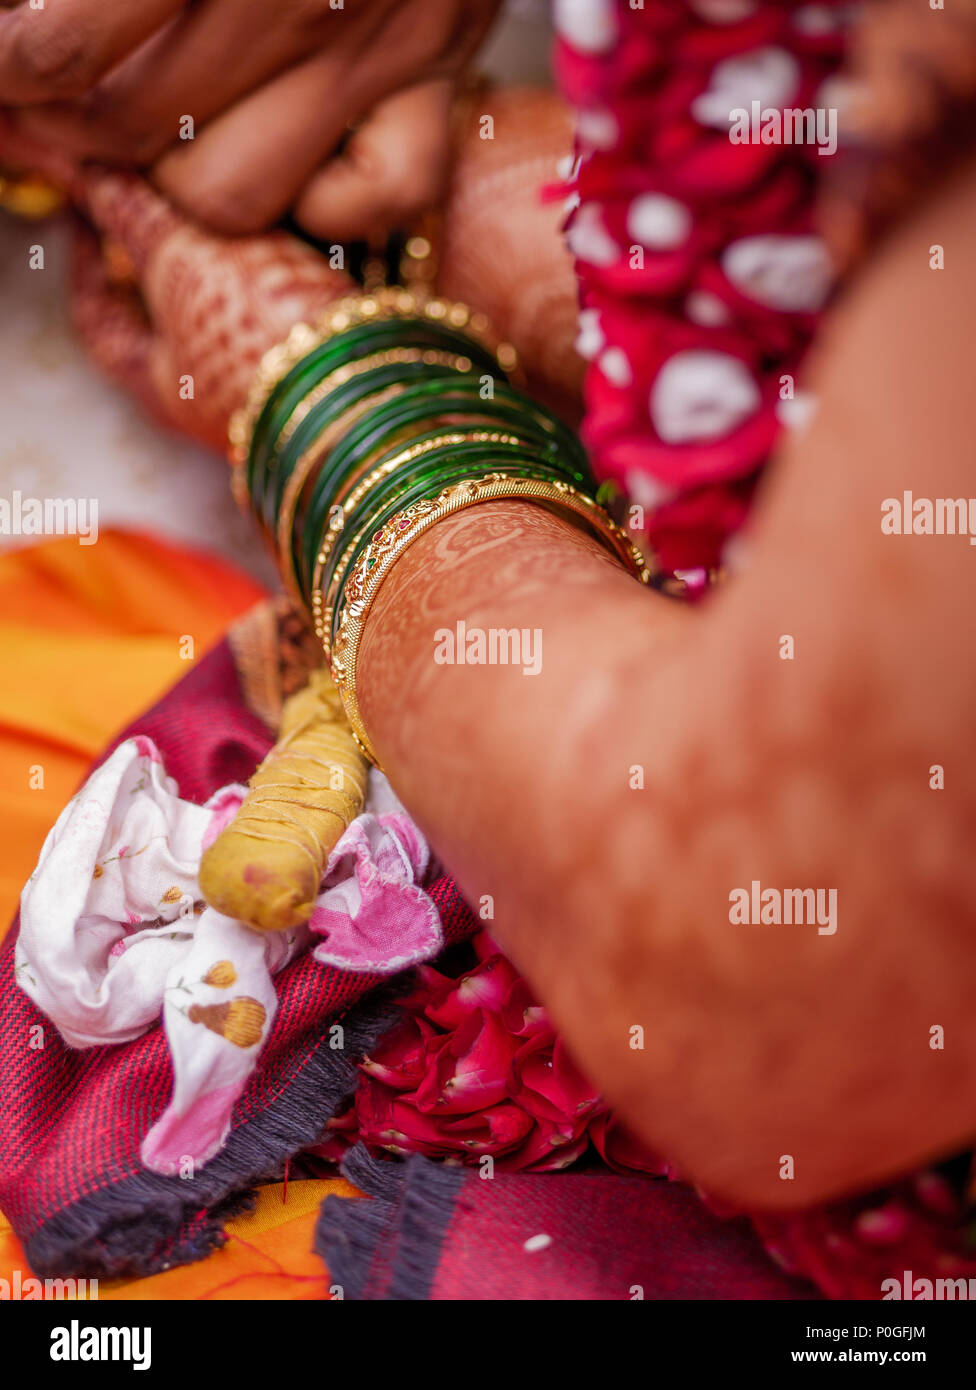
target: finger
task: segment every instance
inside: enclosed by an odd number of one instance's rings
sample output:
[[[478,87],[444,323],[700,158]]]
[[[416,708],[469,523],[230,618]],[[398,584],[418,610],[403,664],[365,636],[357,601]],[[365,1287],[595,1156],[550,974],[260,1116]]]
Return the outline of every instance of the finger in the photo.
[[[32,109],[24,118],[33,132],[79,157],[150,164],[169,146],[187,137],[186,117],[192,118],[194,134],[215,116],[248,93],[259,88],[308,52],[310,33],[300,25],[296,6],[286,6],[270,25],[266,0],[211,0],[206,5],[190,7],[77,101],[46,104]],[[344,30],[334,25],[341,43]]]
[[[118,286],[110,281],[98,236],[89,228],[79,222],[72,249],[70,299],[72,321],[82,343],[99,369],[133,396],[159,420],[171,424],[154,383],[161,346],[156,340],[152,324],[139,295],[135,290]]]
[[[183,8],[186,0],[139,0],[135,3],[107,3],[103,0],[48,0],[38,9],[26,3],[9,12],[0,13],[0,91],[6,104],[53,101],[78,95],[93,85],[99,78]]]
[[[447,183],[450,151],[450,112],[454,83],[444,78],[400,91],[378,105],[341,153],[310,178],[295,202],[294,215],[299,224],[315,236],[340,242],[357,239],[375,242],[422,210],[440,201]]]
[[[143,275],[150,261],[170,238],[189,231],[186,219],[138,175],[95,167],[82,171],[79,183],[82,204],[97,229],[121,245],[128,254],[138,276]]]
[[[78,164],[58,149],[37,140],[22,129],[15,111],[5,112],[0,109],[0,162],[12,170],[30,172],[48,180],[70,197],[76,198],[80,173]]]
[[[369,103],[373,93],[359,93],[332,53],[322,53],[276,78],[215,119],[194,140],[165,154],[152,170],[157,187],[194,218],[223,233],[247,233],[264,229],[282,217],[323,158],[334,150],[347,132],[347,121]]]

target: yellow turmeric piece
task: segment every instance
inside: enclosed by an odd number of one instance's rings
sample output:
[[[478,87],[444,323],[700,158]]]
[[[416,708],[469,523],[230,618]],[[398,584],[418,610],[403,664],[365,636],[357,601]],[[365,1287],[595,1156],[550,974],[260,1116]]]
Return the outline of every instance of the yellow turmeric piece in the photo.
[[[310,916],[330,852],[348,824],[360,813],[365,798],[367,767],[348,726],[339,696],[325,669],[314,672],[307,686],[288,699],[283,708],[279,740],[252,776],[247,795],[235,817],[203,855],[199,875],[203,896],[213,908],[263,931],[285,930],[301,924]]]

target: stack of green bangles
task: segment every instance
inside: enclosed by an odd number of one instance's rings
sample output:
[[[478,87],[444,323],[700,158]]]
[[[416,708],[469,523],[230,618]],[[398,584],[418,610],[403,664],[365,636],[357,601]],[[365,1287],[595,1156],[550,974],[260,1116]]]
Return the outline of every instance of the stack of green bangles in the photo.
[[[491,341],[485,319],[465,308],[397,287],[340,301],[314,330],[303,324],[265,358],[249,402],[230,427],[236,492],[253,510],[275,553],[286,582],[312,615],[355,733],[372,757],[355,700],[355,654],[362,625],[378,584],[402,550],[439,516],[493,497],[518,496],[574,516],[645,583],[650,577],[641,553],[593,500],[596,490],[580,440],[561,420],[511,387],[503,367],[515,365],[512,348]]]

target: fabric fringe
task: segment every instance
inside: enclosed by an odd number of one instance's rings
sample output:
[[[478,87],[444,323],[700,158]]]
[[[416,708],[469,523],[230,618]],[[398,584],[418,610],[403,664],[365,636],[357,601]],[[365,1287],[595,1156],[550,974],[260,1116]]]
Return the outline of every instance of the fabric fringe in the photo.
[[[323,1202],[313,1247],[328,1268],[330,1288],[339,1289],[344,1300],[362,1301],[368,1297],[368,1287],[377,1250],[393,1228],[395,1204],[384,1200],[353,1200],[330,1196]]]
[[[391,1300],[425,1300],[429,1298],[439,1263],[441,1247],[458,1196],[465,1183],[472,1180],[471,1172],[457,1165],[447,1165],[418,1157],[410,1162],[401,1210],[397,1259],[388,1295]]]
[[[319,1140],[324,1126],[355,1090],[358,1062],[401,1015],[387,987],[354,1008],[343,1018],[345,1048],[332,1051],[325,1038],[335,1019],[322,1024],[324,1037],[275,1105],[233,1129],[223,1150],[189,1180],[142,1172],[94,1192],[49,1218],[25,1243],[28,1261],[38,1276],[114,1277],[124,1275],[140,1277],[203,1258],[225,1242],[223,1224],[256,1184],[281,1178],[286,1160]]]
[[[439,1261],[441,1248],[459,1193],[471,1174],[461,1166],[438,1163],[416,1154],[404,1160],[376,1158],[360,1143],[343,1159],[342,1172],[372,1199],[352,1202],[330,1197],[324,1201],[316,1232],[315,1247],[329,1269],[332,1282],[342,1287],[344,1298],[357,1300],[376,1298],[393,1301],[424,1301],[429,1298]],[[379,1265],[386,1265],[386,1279],[374,1266],[379,1255]]]

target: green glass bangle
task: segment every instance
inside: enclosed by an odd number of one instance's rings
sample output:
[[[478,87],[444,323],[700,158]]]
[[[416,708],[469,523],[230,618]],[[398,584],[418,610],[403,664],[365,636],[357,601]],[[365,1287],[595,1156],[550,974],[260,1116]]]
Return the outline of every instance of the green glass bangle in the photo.
[[[557,416],[523,396],[505,383],[495,383],[492,396],[486,398],[482,394],[480,378],[473,374],[454,377],[451,387],[452,406],[460,401],[475,405],[481,417],[516,420],[523,432],[531,428],[543,438],[551,440],[568,467],[575,461],[579,477],[587,479],[587,486],[595,486],[590,471],[587,457],[577,436]],[[418,390],[405,394],[386,407],[383,416],[376,416],[377,421],[391,417],[425,395],[437,395],[436,389]],[[438,398],[436,415],[441,416],[445,413]],[[506,410],[516,412],[515,416],[505,415]],[[404,418],[422,418],[411,415]]]
[[[558,452],[553,435],[539,425],[532,412],[526,410],[521,399],[513,392],[510,400],[481,400],[476,383],[471,391],[464,377],[451,380],[446,390],[442,380],[411,387],[355,424],[321,467],[301,523],[302,541],[297,550],[303,589],[310,590],[319,543],[333,507],[341,502],[351,483],[362,470],[362,459],[372,459],[370,468],[386,461],[387,454],[376,458],[376,452],[387,442],[392,453],[402,448],[402,430],[422,424],[441,433],[475,429],[514,432],[527,439],[534,437],[544,456],[555,462],[567,480],[581,487],[591,486],[590,473],[572,465]]]
[[[343,519],[354,534],[364,527],[378,528],[377,517],[384,511],[392,497],[399,496],[405,488],[432,487],[438,492],[446,484],[442,481],[449,472],[479,467],[486,460],[512,465],[523,464],[565,477],[552,460],[548,460],[528,443],[506,433],[507,437],[491,441],[467,440],[462,443],[447,443],[421,455],[405,467],[378,481]],[[469,431],[465,429],[453,433],[503,434],[496,430]],[[444,433],[440,431],[436,435],[419,437],[416,442],[420,446]]]
[[[367,488],[366,495],[353,504],[353,512],[341,512],[341,530],[355,535],[367,515],[373,513],[375,499],[400,495],[419,481],[439,486],[438,480],[465,446],[453,440],[437,445],[446,435],[456,436],[464,432],[456,427],[450,430],[439,429],[424,435],[411,435],[409,443],[402,440],[377,459],[367,471],[355,479],[355,484],[336,498],[330,505],[328,517],[323,516],[322,523],[307,534],[314,538],[307,584],[310,599],[314,599],[314,589],[320,587],[315,578],[319,557],[326,535],[335,536],[333,517],[335,507],[345,508],[360,487]],[[510,455],[526,459],[536,466],[541,466],[537,453],[528,446],[514,443],[508,447]],[[414,458],[398,463],[406,451],[415,451]],[[393,464],[399,464],[385,477],[384,470]],[[334,562],[337,558],[334,548],[330,557]]]
[[[458,377],[458,370],[443,364],[411,363],[396,363],[376,367],[342,384],[322,400],[313,405],[278,454],[276,466],[264,485],[262,520],[269,527],[276,530],[283,497],[297,462],[333,422],[353,406],[393,385],[403,384],[407,386],[420,382],[437,380],[447,385]]]
[[[332,453],[327,466],[320,471],[315,496],[310,498],[306,512],[309,535],[303,549],[308,570],[317,542],[320,516],[330,510],[357,461],[372,454],[384,441],[407,426],[422,422],[454,428],[451,414],[464,412],[457,426],[480,428],[514,428],[522,437],[537,437],[564,466],[567,478],[584,489],[594,486],[584,451],[566,426],[541,408],[537,408],[509,388],[497,388],[495,398],[483,399],[478,380],[453,376],[445,392],[442,380],[417,384],[357,422]]]
[[[299,430],[304,440],[313,442],[306,423],[313,411],[315,420],[321,421],[334,410],[336,416],[372,390],[379,391],[386,385],[402,380],[405,385],[429,379],[446,380],[470,370],[470,358],[457,354],[454,362],[423,361],[424,355],[444,352],[440,349],[398,344],[329,372],[318,384],[305,393],[279,432],[275,445],[255,459],[252,470],[251,496],[257,510],[266,518],[277,510],[282,488],[282,458]],[[419,360],[386,362],[378,359],[397,353],[417,353]],[[322,395],[323,387],[328,388],[330,379],[341,373],[348,373]]]
[[[462,327],[469,311],[460,306],[451,326],[443,317],[414,314],[407,295],[406,311],[362,320],[355,303],[330,317],[338,331],[316,344],[316,336],[329,332],[328,319],[319,329],[297,328],[279,351],[269,353],[235,440],[238,496],[246,486],[251,507],[274,542],[276,555],[290,571],[301,595],[320,619],[326,597],[332,606],[327,644],[340,618],[343,591],[373,536],[401,511],[437,498],[447,488],[493,475],[563,486],[591,495],[597,491],[581,441],[560,418],[513,389],[492,352]],[[485,375],[492,380],[486,397]]]
[[[558,471],[535,462],[520,463],[500,458],[497,446],[487,446],[481,455],[469,454],[465,461],[466,466],[446,470],[435,480],[426,480],[400,493],[389,501],[385,511],[361,528],[350,545],[339,554],[335,564],[328,568],[323,576],[322,595],[334,594],[335,599],[329,619],[329,651],[334,642],[341,619],[346,586],[371,540],[384,525],[416,502],[437,497],[444,489],[460,483],[485,477],[485,462],[498,465],[497,471],[509,477],[529,478],[556,483],[565,483],[565,478]]]
[[[411,347],[447,350],[466,357],[492,375],[505,379],[505,374],[491,355],[467,335],[430,320],[393,318],[367,322],[353,327],[331,338],[310,353],[278,382],[266,400],[254,428],[248,460],[248,483],[250,489],[258,472],[270,467],[277,440],[297,406],[330,373],[361,358],[390,347]]]
[[[555,481],[567,481],[559,469],[526,451],[517,444],[504,444],[500,440],[446,445],[434,469],[428,466],[430,456],[422,456],[419,462],[422,466],[413,468],[406,478],[399,471],[373,489],[353,516],[344,516],[342,530],[354,537],[352,542],[335,548],[323,573],[323,589],[328,590],[335,577],[335,568],[341,562],[346,568],[381,524],[382,519],[425,497],[434,497],[452,483],[479,477],[492,470],[491,465],[513,475],[539,476]]]
[[[316,382],[338,367],[388,347],[413,346],[448,350],[497,370],[497,364],[487,351],[461,331],[450,329],[429,320],[413,318],[384,318],[359,324],[329,338],[309,352],[277,382],[266,399],[258,418],[263,431],[272,417],[283,410],[286,416]]]
[[[337,447],[330,464],[336,499],[359,460],[371,457],[388,440],[392,440],[407,427],[448,430],[463,428],[487,428],[514,430],[526,439],[533,439],[544,452],[556,453],[554,441],[527,413],[507,404],[479,402],[476,394],[466,390],[467,383],[464,377],[455,377],[438,384],[437,391],[430,393],[409,389],[359,421]]]

